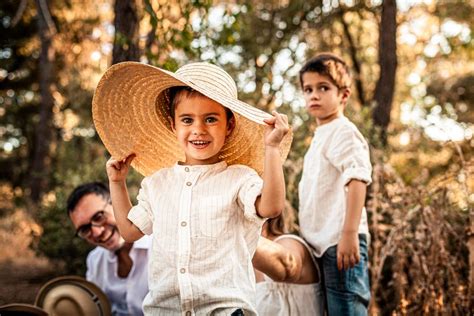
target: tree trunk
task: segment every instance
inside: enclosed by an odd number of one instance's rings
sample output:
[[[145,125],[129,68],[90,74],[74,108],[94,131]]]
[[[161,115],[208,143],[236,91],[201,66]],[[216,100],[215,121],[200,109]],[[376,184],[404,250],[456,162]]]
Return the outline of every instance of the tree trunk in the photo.
[[[139,23],[140,21],[137,8],[137,0],[116,0],[114,8],[115,17],[114,21],[115,33],[113,49],[112,64],[124,61],[139,61],[140,57],[139,38]]]
[[[396,39],[396,31],[397,27],[396,16],[397,9],[396,4],[396,0],[386,0],[382,2],[382,11],[381,22],[379,32],[379,55],[380,75],[376,87],[374,95],[374,100],[376,105],[373,114],[374,125],[380,128],[381,132],[381,139],[383,144],[386,144],[386,131],[390,121],[390,116],[395,86],[395,79],[397,64]]]
[[[55,33],[55,29],[47,5],[47,0],[36,0],[38,33],[40,38],[41,46],[39,61],[39,83],[41,100],[39,112],[39,120],[35,130],[35,135],[33,159],[31,166],[31,174],[29,179],[30,197],[33,203],[37,204],[48,185],[50,169],[50,149],[52,141],[53,131],[53,113],[52,111],[54,102],[51,89],[53,84],[55,71],[53,62],[55,58],[55,51],[52,45],[52,40]]]
[[[361,65],[359,60],[357,56],[357,50],[356,45],[352,36],[350,32],[348,23],[344,19],[344,10],[340,10],[340,19],[343,26],[344,34],[347,40],[349,47],[349,51],[353,65],[355,73],[353,77],[354,77],[357,94],[361,106],[366,106],[368,105],[366,101],[365,94],[361,78]]]

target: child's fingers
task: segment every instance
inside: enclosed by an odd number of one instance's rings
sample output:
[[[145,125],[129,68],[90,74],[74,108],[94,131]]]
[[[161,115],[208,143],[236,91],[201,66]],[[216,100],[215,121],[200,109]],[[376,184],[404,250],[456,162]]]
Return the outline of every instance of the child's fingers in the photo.
[[[127,167],[129,167],[131,163],[136,156],[137,155],[133,153],[131,154],[127,157],[126,158],[124,162]]]
[[[350,256],[348,255],[344,255],[343,258],[343,266],[344,270],[348,270],[351,266],[350,265]]]
[[[343,268],[343,255],[338,252],[337,255],[337,264],[338,270],[342,270]]]
[[[283,114],[280,114],[276,112],[274,112],[275,118],[275,126],[285,131],[287,131],[289,130],[288,119],[287,115]]]
[[[108,167],[112,167],[112,168],[120,170],[120,162],[114,159],[115,158],[111,158],[107,161],[106,165],[107,169]]]
[[[350,268],[352,268],[358,263],[356,259],[355,255],[351,255],[350,254],[349,259]]]
[[[276,118],[274,117],[270,117],[272,118],[268,118],[264,119],[264,122],[270,125],[274,125],[276,121]]]

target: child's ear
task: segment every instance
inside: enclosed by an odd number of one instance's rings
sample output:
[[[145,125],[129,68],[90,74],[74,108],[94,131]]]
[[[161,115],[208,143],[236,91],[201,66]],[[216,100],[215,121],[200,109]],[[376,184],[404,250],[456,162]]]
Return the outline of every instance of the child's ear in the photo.
[[[176,129],[175,131],[175,126],[174,119],[170,116],[168,116],[168,120],[170,124],[172,130],[175,134]]]
[[[346,88],[341,91],[342,95],[341,102],[344,106],[346,104],[351,94],[351,90],[350,88]]]
[[[226,137],[230,136],[230,135],[235,127],[235,117],[233,116],[228,120],[227,125]]]

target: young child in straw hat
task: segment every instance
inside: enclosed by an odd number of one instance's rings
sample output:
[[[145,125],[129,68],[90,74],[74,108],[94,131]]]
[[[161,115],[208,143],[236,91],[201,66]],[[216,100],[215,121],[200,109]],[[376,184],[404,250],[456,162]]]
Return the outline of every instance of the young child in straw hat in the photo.
[[[93,117],[98,133],[112,156],[106,166],[109,179],[112,202],[121,234],[129,242],[139,239],[144,234],[153,234],[152,258],[149,267],[149,293],[144,301],[144,311],[146,315],[171,314],[194,315],[256,315],[255,302],[255,278],[251,262],[264,220],[279,215],[284,207],[285,188],[282,164],[292,143],[286,116],[273,111],[273,117],[239,100],[234,80],[222,68],[206,63],[194,63],[184,66],[174,73],[140,63],[126,62],[111,67],[101,79],[93,99]],[[130,164],[145,176],[137,197],[138,203],[132,207],[125,183]]]

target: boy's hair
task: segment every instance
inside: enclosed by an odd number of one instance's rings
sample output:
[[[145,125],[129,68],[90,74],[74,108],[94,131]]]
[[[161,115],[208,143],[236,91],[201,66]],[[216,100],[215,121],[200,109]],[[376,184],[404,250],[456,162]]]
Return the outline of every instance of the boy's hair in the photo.
[[[296,223],[296,215],[295,211],[293,207],[287,203],[287,204],[280,215],[274,218],[267,219],[267,229],[268,233],[275,235],[279,235],[291,233],[295,233],[299,231],[299,227]]]
[[[305,65],[300,69],[299,76],[301,87],[303,87],[303,74],[307,72],[315,72],[326,76],[340,89],[345,89],[351,87],[352,77],[349,68],[345,62],[339,57],[334,54],[330,53],[320,53],[305,63]]]
[[[207,97],[201,93],[187,86],[179,86],[170,88],[166,92],[168,97],[169,103],[169,115],[174,121],[175,117],[175,111],[177,104],[185,98],[191,98],[197,96]],[[228,122],[233,116],[233,112],[228,108],[223,106],[226,113],[226,118]]]
[[[98,182],[92,182],[90,183],[86,183],[79,186],[75,188],[69,196],[67,200],[67,208],[68,214],[72,213],[75,208],[81,199],[85,196],[89,194],[94,194],[102,197],[107,200],[110,199],[110,193],[109,189],[105,184]]]

